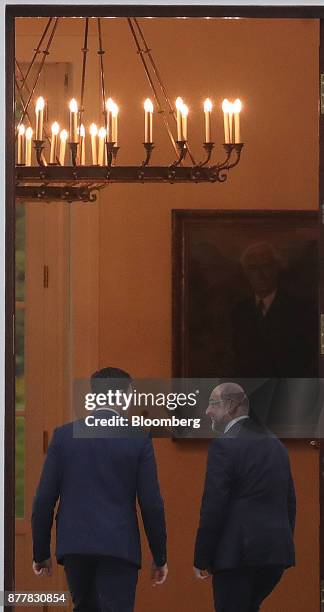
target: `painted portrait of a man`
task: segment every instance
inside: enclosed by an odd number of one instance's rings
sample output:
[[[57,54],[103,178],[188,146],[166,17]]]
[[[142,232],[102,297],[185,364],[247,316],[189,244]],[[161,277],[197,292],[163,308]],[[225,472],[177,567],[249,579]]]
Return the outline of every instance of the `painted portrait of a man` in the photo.
[[[174,318],[174,371],[177,375],[192,377],[228,377],[255,378],[310,377],[318,375],[318,238],[317,215],[311,212],[195,211],[174,211],[174,290],[173,294]]]

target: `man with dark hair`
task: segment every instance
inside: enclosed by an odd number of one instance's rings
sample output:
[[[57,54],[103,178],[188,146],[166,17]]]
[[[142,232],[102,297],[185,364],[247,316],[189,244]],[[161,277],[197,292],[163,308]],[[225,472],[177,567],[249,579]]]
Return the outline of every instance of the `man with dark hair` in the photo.
[[[33,506],[32,521],[33,543],[33,569],[36,575],[51,575],[50,537],[55,505],[59,498],[59,507],[56,515],[57,527],[56,556],[59,564],[63,563],[75,611],[86,612],[133,612],[138,571],[141,564],[140,538],[136,510],[136,498],[139,502],[145,530],[153,557],[152,568],[153,585],[162,584],[167,577],[166,550],[166,530],[163,503],[160,493],[152,440],[146,436],[133,436],[119,432],[111,437],[74,437],[74,422],[56,429],[49,447]],[[97,393],[106,390],[127,392],[132,382],[131,377],[123,370],[109,367],[95,372],[91,378],[91,389]],[[107,411],[106,417],[119,416],[119,407],[104,406],[96,409]]]
[[[121,369],[113,367],[107,367],[99,370],[93,373],[90,380],[91,388],[93,392],[97,393],[104,392],[107,388],[107,379],[109,379],[109,389],[114,392],[117,390],[127,391],[132,382],[130,375],[125,371]]]
[[[209,450],[204,492],[201,506],[200,521],[195,547],[194,570],[197,579],[212,578],[216,612],[258,612],[261,604],[280,580],[284,570],[295,563],[293,536],[295,521],[296,501],[288,454],[282,443],[269,431],[255,422],[249,415],[249,402],[246,394],[240,385],[231,382],[220,384],[212,391],[206,413],[211,419],[213,428],[223,433],[212,442]]]

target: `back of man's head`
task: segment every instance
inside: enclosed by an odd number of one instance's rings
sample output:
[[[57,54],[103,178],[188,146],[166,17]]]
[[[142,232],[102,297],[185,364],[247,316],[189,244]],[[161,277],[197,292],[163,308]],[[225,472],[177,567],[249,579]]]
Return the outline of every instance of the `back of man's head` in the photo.
[[[230,400],[233,404],[233,408],[238,414],[247,415],[249,414],[249,401],[247,396],[243,388],[239,384],[231,382],[221,383],[217,388],[220,396],[223,400]]]
[[[108,389],[115,393],[118,390],[123,391],[127,391],[132,382],[131,376],[125,371],[119,368],[113,367],[107,367],[99,370],[93,373],[90,380],[92,392],[95,393],[106,393]]]

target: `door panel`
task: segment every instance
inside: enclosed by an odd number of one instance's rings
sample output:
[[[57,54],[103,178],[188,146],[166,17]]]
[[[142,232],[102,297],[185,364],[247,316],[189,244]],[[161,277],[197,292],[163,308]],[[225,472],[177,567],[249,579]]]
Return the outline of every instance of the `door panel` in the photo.
[[[46,451],[46,434],[50,440],[54,428],[64,422],[69,394],[69,355],[68,314],[69,300],[68,263],[69,245],[68,241],[69,205],[64,203],[51,207],[43,203],[17,204],[25,207],[26,229],[25,334],[25,404],[23,414],[20,410],[18,419],[24,418],[25,431],[24,440],[24,448],[20,448],[22,435],[16,441],[19,453],[24,454],[24,509],[22,513],[21,490],[17,505],[21,518],[16,518],[16,589],[35,591],[42,590],[49,591],[66,589],[62,569],[54,563],[54,574],[52,578],[38,579],[32,572],[31,565],[32,553],[31,529],[30,524],[32,503]],[[44,283],[44,265],[48,270],[46,283]],[[53,531],[52,551],[55,551],[55,535]]]

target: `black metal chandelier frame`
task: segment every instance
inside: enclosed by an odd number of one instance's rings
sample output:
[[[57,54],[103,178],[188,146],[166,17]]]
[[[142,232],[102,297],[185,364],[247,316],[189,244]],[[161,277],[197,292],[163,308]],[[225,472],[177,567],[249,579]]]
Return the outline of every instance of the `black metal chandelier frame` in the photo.
[[[150,164],[154,146],[153,142],[144,142],[144,159],[138,166],[117,165],[119,146],[105,138],[106,154],[106,166],[78,164],[78,142],[69,142],[71,165],[61,165],[57,156],[54,163],[48,165],[44,156],[45,140],[33,140],[37,166],[28,166],[16,164],[16,198],[25,200],[72,201],[92,202],[96,200],[97,192],[110,183],[221,183],[227,181],[229,170],[239,164],[243,143],[224,143],[224,159],[217,163],[211,163],[215,142],[207,142],[203,144],[205,154],[202,162],[196,163],[187,141],[174,139],[168,115],[176,122],[176,113],[172,104],[138,20],[134,17],[127,20],[133,39],[156,103],[158,112],[161,116],[175,153],[175,160],[168,166],[154,166]],[[29,108],[38,82],[51,49],[59,18],[50,17],[46,25],[25,75],[16,59],[15,62],[17,73],[15,77],[16,90],[22,106],[22,112],[18,125],[18,130],[26,116],[31,124]],[[97,23],[102,112],[107,135],[107,114],[104,64],[103,59],[105,53],[102,42],[101,18],[96,18]],[[84,93],[85,89],[88,47],[89,17],[85,17],[84,35],[80,100],[80,106],[78,110],[78,126],[80,130],[84,110]],[[41,53],[42,55],[32,86],[28,87],[28,78],[35,62]],[[190,166],[182,164],[188,156],[191,162]],[[51,142],[48,133],[44,130],[46,141]],[[26,101],[24,98],[24,87],[29,95]],[[48,40],[44,49],[41,48],[47,36]],[[161,100],[161,95],[168,110],[166,111]],[[17,75],[20,74],[21,84]]]

